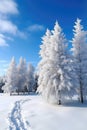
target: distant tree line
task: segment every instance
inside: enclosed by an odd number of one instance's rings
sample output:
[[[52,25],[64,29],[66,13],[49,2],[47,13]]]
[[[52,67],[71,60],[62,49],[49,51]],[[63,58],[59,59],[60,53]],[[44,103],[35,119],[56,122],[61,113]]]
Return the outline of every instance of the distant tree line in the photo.
[[[33,66],[31,65],[33,64],[28,64],[28,65],[26,64],[26,60],[21,57],[19,61],[19,63],[17,66],[16,63],[15,58],[13,57],[10,64],[5,77],[5,82],[1,82],[4,84],[2,86],[2,90],[3,92],[12,94],[13,93],[18,93],[18,95],[21,91],[22,93],[27,92],[32,92],[36,90],[36,83],[35,76],[36,78],[34,71],[35,70]]]

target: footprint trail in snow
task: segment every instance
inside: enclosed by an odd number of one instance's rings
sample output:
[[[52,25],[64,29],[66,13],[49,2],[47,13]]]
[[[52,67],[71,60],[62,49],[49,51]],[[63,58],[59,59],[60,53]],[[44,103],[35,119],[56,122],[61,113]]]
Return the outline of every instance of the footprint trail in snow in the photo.
[[[29,100],[18,100],[20,101],[16,101],[13,105],[14,105],[11,111],[8,116],[8,120],[9,126],[8,130],[31,130],[29,123],[29,122],[24,120],[21,113],[21,108],[24,103],[28,101]]]

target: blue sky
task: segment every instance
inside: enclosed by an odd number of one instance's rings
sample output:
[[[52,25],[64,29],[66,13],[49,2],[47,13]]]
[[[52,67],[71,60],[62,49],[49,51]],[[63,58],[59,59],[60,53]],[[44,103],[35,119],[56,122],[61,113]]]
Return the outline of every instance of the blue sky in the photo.
[[[71,39],[73,35],[72,32],[73,27],[75,20],[76,22],[77,17],[81,19],[82,19],[82,25],[83,23],[85,29],[87,29],[87,1],[85,0],[0,0],[0,75],[4,74],[12,57],[13,56],[14,56],[18,64],[18,61],[20,57],[21,56],[25,58],[27,62],[31,62],[36,67],[39,60],[39,47],[41,43],[41,38],[44,34],[46,30],[46,28],[53,29],[54,24],[57,19],[59,23],[61,27],[62,27],[67,39]]]

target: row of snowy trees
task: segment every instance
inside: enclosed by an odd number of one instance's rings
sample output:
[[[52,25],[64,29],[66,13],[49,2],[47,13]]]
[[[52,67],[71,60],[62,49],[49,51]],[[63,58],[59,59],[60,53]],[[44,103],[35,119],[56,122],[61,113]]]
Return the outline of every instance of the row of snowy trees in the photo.
[[[61,100],[62,102],[67,96],[71,97],[76,94],[79,96],[79,100],[83,103],[87,95],[87,31],[84,31],[83,27],[81,24],[81,20],[79,19],[76,20],[73,32],[74,35],[71,42],[72,42],[72,47],[69,51],[68,46],[68,40],[66,40],[64,33],[63,33],[61,28],[58,23],[59,22],[56,22],[53,30],[51,32],[48,28],[46,32],[46,33],[42,38],[42,43],[40,47],[40,55],[41,59],[38,66],[38,72],[39,76],[38,81],[38,92],[42,94],[42,95],[48,102],[61,104]]]
[[[9,93],[15,92],[19,92],[17,93],[22,92],[26,92],[33,91],[35,86],[34,70],[34,66],[33,68],[32,64],[28,64],[28,65],[27,67],[26,60],[21,57],[19,61],[18,67],[16,64],[15,58],[13,57],[10,64],[8,69],[7,71],[6,78],[6,82],[4,86],[2,88],[3,91],[6,92],[11,92]]]

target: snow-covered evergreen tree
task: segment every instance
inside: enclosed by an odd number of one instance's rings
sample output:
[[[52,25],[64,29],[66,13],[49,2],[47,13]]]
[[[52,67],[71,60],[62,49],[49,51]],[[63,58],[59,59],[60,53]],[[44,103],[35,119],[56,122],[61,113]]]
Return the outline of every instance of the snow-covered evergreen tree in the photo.
[[[34,66],[33,68],[32,64],[28,64],[27,75],[27,86],[28,92],[32,92],[34,89],[35,82],[34,73]]]
[[[42,45],[39,47],[41,48],[40,53],[41,60],[39,64],[38,65],[38,70],[39,68],[38,75],[38,88],[37,92],[42,93],[43,96],[47,99],[48,99],[47,96],[48,98],[47,90],[48,92],[47,88],[48,90],[47,83],[48,85],[48,81],[50,77],[47,77],[50,75],[46,75],[46,71],[48,74],[49,70],[48,66],[49,67],[48,65],[50,64],[48,64],[49,60],[48,61],[49,57],[49,53],[50,43],[51,34],[50,30],[47,29],[46,33],[42,38]]]
[[[46,33],[42,38],[42,45],[39,47],[41,48],[40,53],[41,56],[44,60],[45,62],[46,58],[50,57],[49,56],[49,54],[50,44],[51,32],[48,28],[46,31]],[[48,48],[49,48],[49,49],[48,50]]]
[[[61,28],[58,23],[57,21],[54,27],[54,29],[51,33],[48,29],[45,35],[42,39],[42,43],[40,52],[41,60],[38,66],[39,70],[39,74],[38,83],[39,87],[38,88],[38,92],[40,92],[46,100],[50,101],[54,103],[61,103],[61,99],[71,90],[71,87],[73,90],[73,82],[72,82],[70,74],[71,70],[69,65],[68,62],[66,50],[66,42],[67,42]]]
[[[20,92],[25,91],[25,88],[27,80],[27,71],[26,60],[21,57],[19,61],[18,70],[18,90],[16,91]]]
[[[81,25],[81,21],[80,19],[76,19],[78,20],[75,22],[74,31],[73,29],[74,33],[74,38],[72,40],[72,49],[74,60],[74,66],[76,69],[77,74],[79,82],[79,92],[80,100],[83,104],[84,96],[86,96],[87,94],[87,32],[83,30],[83,26]]]
[[[6,82],[2,89],[5,91],[3,92],[11,92],[9,93],[13,92],[16,92],[17,88],[18,77],[17,68],[15,60],[15,58],[13,57],[9,66],[8,70],[7,71],[6,78]]]

